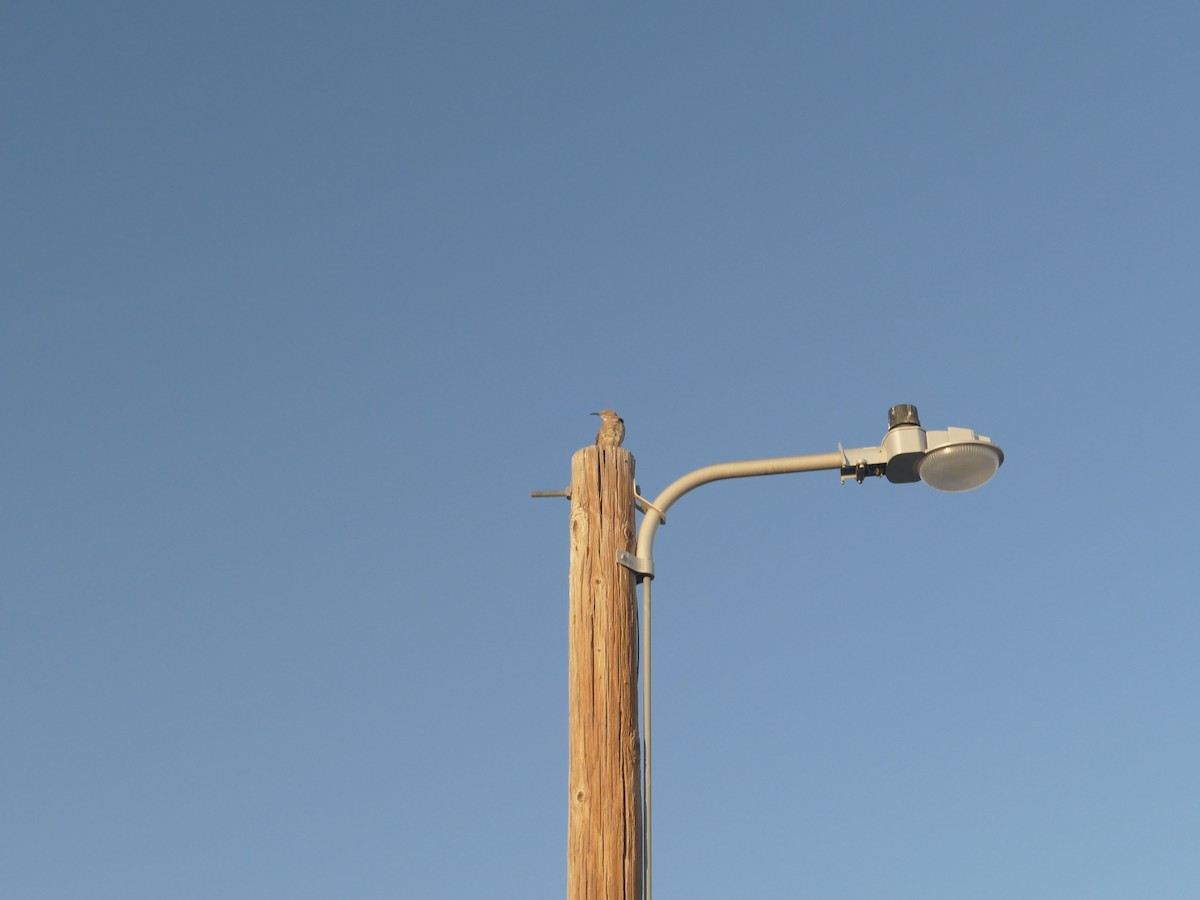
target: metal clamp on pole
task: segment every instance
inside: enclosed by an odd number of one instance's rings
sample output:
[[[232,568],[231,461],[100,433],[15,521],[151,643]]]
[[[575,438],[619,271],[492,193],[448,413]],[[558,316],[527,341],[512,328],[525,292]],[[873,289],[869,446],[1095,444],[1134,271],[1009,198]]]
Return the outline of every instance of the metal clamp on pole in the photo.
[[[623,549],[617,552],[617,560],[619,564],[629,569],[639,576],[638,581],[654,579],[654,566],[652,560],[639,557]]]

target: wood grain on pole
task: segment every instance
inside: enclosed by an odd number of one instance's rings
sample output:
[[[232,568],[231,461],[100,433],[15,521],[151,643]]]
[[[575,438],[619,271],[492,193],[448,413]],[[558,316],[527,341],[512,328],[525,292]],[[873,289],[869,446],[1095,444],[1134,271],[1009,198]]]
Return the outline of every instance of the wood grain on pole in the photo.
[[[623,448],[590,446],[578,451],[572,458],[569,599],[569,735],[568,900],[640,900],[642,893],[642,813],[638,726],[636,582],[633,573],[616,562],[618,550],[635,550],[634,457]]]

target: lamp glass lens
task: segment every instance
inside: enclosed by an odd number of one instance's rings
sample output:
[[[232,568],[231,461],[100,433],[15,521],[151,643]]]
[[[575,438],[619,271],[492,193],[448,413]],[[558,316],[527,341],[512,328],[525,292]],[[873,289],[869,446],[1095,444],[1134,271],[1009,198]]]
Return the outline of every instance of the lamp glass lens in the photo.
[[[999,467],[1001,458],[999,449],[992,445],[984,443],[960,443],[934,449],[921,458],[917,465],[917,472],[922,481],[937,490],[954,492],[968,490],[981,486],[994,476]]]

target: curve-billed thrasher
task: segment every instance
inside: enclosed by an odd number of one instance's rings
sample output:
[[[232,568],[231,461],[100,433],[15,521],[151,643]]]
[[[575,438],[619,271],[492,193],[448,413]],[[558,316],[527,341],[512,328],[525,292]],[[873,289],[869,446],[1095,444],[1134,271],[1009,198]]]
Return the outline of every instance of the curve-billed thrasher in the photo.
[[[624,422],[615,411],[610,409],[590,414],[602,417],[602,423],[596,436],[595,442],[596,446],[618,447],[622,444],[625,434]]]

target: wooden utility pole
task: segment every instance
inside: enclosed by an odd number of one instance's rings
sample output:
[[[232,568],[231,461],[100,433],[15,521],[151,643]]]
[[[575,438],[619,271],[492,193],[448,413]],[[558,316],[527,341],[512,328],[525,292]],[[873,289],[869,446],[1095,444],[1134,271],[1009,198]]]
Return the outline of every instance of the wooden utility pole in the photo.
[[[588,446],[572,457],[569,599],[569,737],[568,900],[641,900],[643,832],[637,692],[637,643],[636,584],[634,574],[617,562],[618,550],[635,551],[634,457],[623,448]]]

